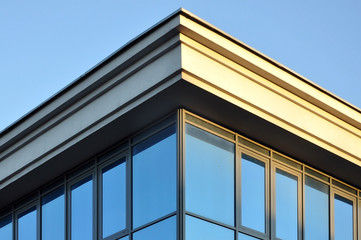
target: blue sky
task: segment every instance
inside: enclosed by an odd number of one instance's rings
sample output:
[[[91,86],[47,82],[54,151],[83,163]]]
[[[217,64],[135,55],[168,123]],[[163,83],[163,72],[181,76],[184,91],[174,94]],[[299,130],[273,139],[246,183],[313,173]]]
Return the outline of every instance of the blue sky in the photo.
[[[0,1],[0,131],[56,93],[127,42],[179,8],[183,7],[219,28],[302,75],[319,85],[358,107],[361,108],[361,0],[305,0],[299,1],[279,0],[275,1],[265,0],[225,0],[221,1],[177,0],[173,1],[165,0],[135,0],[131,1],[119,0],[66,0],[58,1],[38,0],[32,1],[18,0]]]

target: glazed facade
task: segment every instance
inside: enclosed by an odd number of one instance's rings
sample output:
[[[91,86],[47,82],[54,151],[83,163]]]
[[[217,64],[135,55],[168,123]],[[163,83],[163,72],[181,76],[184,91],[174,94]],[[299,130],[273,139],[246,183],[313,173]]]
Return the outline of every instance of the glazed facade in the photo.
[[[125,239],[141,240],[146,239],[182,240],[210,239],[219,240],[281,239],[294,240],[332,239],[348,240],[357,239],[359,203],[361,199],[359,190],[281,153],[184,110],[178,110],[176,114],[170,115],[159,122],[123,141],[115,147],[90,159],[74,170],[56,179],[20,201],[13,204],[2,212],[0,223],[0,240],[41,240]]]

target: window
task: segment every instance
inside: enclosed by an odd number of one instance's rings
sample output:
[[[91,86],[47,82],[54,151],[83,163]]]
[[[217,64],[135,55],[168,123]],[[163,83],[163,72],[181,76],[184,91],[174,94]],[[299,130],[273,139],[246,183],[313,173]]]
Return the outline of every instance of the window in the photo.
[[[71,239],[76,240],[93,239],[93,181],[92,176],[89,176],[71,186]]]
[[[17,234],[18,236],[18,240],[36,240],[37,238],[37,210],[35,206],[18,214],[18,220],[17,222],[18,226],[18,230]]]
[[[304,228],[305,240],[310,240],[329,239],[329,186],[325,184],[310,177],[306,176],[305,181],[305,224]]]
[[[73,171],[60,177],[47,186],[38,190],[0,213],[0,240],[93,240],[97,239],[108,240],[196,240],[200,239],[215,240],[331,240],[355,240],[360,233],[357,227],[360,223],[361,209],[361,191],[319,171],[250,140],[212,124],[199,119],[189,117],[179,124],[175,124],[175,118],[171,118],[131,138],[99,157],[95,157]],[[178,238],[177,234],[181,234],[184,238]]]
[[[0,220],[0,239],[5,240],[12,240],[12,218],[10,214],[9,216],[5,217],[4,218]]]
[[[176,171],[176,141],[175,126],[173,125],[137,144],[133,148],[133,221],[133,227],[134,229],[161,217],[176,211],[176,180],[177,176]]]
[[[185,188],[186,192],[186,210],[223,223],[234,226],[234,158],[234,143],[225,140],[212,134],[188,124],[186,127],[186,153],[185,160],[186,164],[185,177],[186,184]]]
[[[265,167],[266,163],[262,161],[242,153],[241,166],[241,222],[242,226],[255,230],[262,233],[266,233],[266,185],[265,187],[266,179],[266,174]]]
[[[289,169],[285,169],[275,168],[275,223],[275,234],[278,239],[282,239],[295,240],[300,239],[299,225],[300,223],[300,200],[300,174]]]
[[[41,202],[42,212],[41,210],[42,218],[42,226],[41,230],[42,240],[65,240],[65,209],[64,188],[62,187],[49,193],[43,197]]]
[[[186,232],[186,240],[197,240],[201,239],[214,240],[234,240],[234,231],[224,227],[205,221],[188,215],[186,215],[186,224],[185,228]]]
[[[138,231],[133,234],[133,240],[175,240],[177,239],[176,232],[177,234],[176,227],[176,217],[174,216],[154,224]]]
[[[101,197],[102,205],[102,237],[104,238],[114,234],[126,228],[126,158],[122,156],[122,158],[107,166],[101,169],[102,199]]]
[[[353,240],[355,235],[354,230],[355,222],[354,224],[355,204],[355,198],[339,192],[335,193],[333,197],[334,213],[334,240]]]

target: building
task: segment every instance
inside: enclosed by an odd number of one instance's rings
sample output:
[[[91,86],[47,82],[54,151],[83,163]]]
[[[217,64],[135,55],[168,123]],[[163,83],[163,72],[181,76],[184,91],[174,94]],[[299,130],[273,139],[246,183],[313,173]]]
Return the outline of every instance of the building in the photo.
[[[139,36],[30,113],[0,133],[0,239],[34,240],[87,239],[157,240],[226,240],[277,239],[292,240],[361,239],[361,180],[361,110],[351,105],[294,72],[186,11],[181,9]]]

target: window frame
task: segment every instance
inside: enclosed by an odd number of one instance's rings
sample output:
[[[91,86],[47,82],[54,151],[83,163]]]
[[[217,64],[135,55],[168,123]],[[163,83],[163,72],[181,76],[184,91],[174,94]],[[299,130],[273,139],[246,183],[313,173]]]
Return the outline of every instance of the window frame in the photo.
[[[334,205],[335,195],[337,195],[351,201],[352,203],[352,213],[353,227],[352,225],[353,233],[353,240],[357,240],[357,196],[354,196],[343,190],[334,186],[330,189],[330,232],[331,240],[334,240],[335,236],[334,237],[335,231],[335,210]]]
[[[236,204],[237,228],[237,239],[238,237],[238,232],[260,239],[265,239],[263,240],[269,239],[271,229],[270,224],[270,162],[270,158],[256,152],[238,144],[237,145],[237,153],[236,162],[237,166],[236,178],[237,178],[236,187],[238,192],[236,193],[237,197]],[[253,158],[264,163],[265,183],[264,182],[265,192],[265,200],[264,198],[265,204],[265,232],[263,233],[253,229],[247,227],[242,224],[242,195],[241,197],[242,185],[241,175],[242,169],[242,165],[241,163],[243,154]]]
[[[129,196],[130,192],[129,181],[129,151],[125,150],[112,156],[104,161],[98,164],[97,171],[97,194],[98,199],[97,203],[98,215],[98,227],[97,225],[98,231],[98,235],[99,233],[98,239],[102,240],[106,240],[117,239],[127,236],[129,233],[130,226],[129,222],[130,216],[130,205]],[[126,223],[124,229],[114,233],[104,238],[103,237],[103,181],[102,173],[103,169],[117,162],[118,161],[122,162],[120,164],[125,163],[125,175],[126,173],[125,180],[126,187],[125,191],[126,207],[125,219]],[[124,162],[120,160],[124,158]]]
[[[276,179],[277,169],[278,169],[296,177],[297,177],[297,221],[298,225],[297,230],[297,239],[302,240],[303,233],[302,228],[303,206],[302,201],[303,203],[302,195],[303,197],[303,179],[302,172],[291,168],[283,164],[276,162],[272,162],[271,165],[271,220],[271,239],[281,240],[276,237],[276,223],[277,225],[276,218]]]

